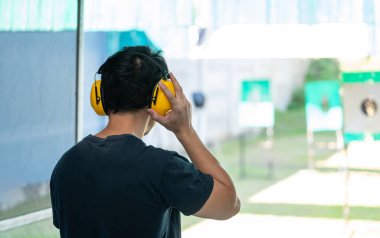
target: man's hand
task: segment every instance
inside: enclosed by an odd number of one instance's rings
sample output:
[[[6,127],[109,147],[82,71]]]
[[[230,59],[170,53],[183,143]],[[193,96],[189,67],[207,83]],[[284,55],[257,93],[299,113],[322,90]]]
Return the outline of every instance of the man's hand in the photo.
[[[166,128],[174,133],[177,137],[187,133],[193,130],[191,123],[191,103],[187,99],[184,94],[182,88],[172,73],[170,73],[170,78],[173,83],[176,95],[174,96],[168,88],[163,84],[159,81],[159,86],[164,93],[168,99],[171,105],[171,110],[164,116],[159,115],[157,112],[152,109],[148,109],[148,112],[151,117]]]

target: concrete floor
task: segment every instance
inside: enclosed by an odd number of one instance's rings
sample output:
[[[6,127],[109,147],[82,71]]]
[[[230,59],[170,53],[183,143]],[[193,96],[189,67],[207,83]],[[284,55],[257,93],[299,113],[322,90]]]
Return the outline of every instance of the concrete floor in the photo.
[[[334,168],[343,168],[346,166],[353,169],[378,170],[380,170],[380,141],[375,141],[371,142],[351,142],[347,150],[347,154],[343,152],[339,152],[330,157],[329,159],[317,162],[317,167]]]
[[[380,222],[366,221],[352,221],[346,226],[342,220],[336,219],[305,218],[295,217],[285,217],[265,215],[240,214],[229,220],[225,221],[218,221],[206,220],[188,229],[183,232],[183,238],[259,238],[277,238],[281,237],[298,238],[380,238]]]
[[[337,172],[323,173],[312,170],[301,170],[295,174],[250,197],[249,202],[256,203],[291,204],[328,205],[335,206],[344,205],[347,197],[348,205],[353,206],[376,207],[380,207],[380,189],[378,189],[380,185],[380,173],[358,172],[349,171],[347,181],[346,180],[347,173],[343,172]]]

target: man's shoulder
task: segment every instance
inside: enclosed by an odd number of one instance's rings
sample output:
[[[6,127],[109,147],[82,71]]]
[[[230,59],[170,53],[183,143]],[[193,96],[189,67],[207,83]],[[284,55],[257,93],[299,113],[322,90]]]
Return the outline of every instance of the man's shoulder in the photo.
[[[166,159],[170,159],[181,160],[187,162],[189,162],[189,160],[183,156],[178,153],[177,151],[169,150],[150,145],[148,146],[147,147],[147,155],[148,153],[151,158],[158,158],[166,160]]]
[[[58,159],[54,169],[53,172],[53,173],[57,170],[58,170],[62,167],[66,165],[64,164],[70,163],[73,161],[74,161],[83,154],[83,147],[84,149],[83,142],[81,141],[75,144],[70,148],[62,154],[62,156]]]
[[[67,151],[63,153],[60,160],[64,159],[65,158],[75,157],[81,154],[86,150],[86,146],[84,140],[82,140],[71,146]]]
[[[156,163],[154,164],[161,163],[165,163],[165,161],[171,158],[177,154],[176,152],[153,146],[154,145],[147,145],[142,154],[140,155],[145,161],[149,161],[151,163]]]

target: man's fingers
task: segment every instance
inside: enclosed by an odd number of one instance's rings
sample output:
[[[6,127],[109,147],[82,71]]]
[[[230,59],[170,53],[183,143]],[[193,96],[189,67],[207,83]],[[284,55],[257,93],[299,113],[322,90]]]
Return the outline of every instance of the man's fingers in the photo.
[[[174,104],[175,102],[175,98],[171,91],[168,89],[166,85],[161,82],[159,82],[159,86],[162,91],[163,91],[165,95],[168,99],[171,104]]]
[[[153,119],[154,120],[160,123],[161,125],[164,120],[164,117],[162,116],[152,109],[148,109],[147,111],[148,113]]]
[[[182,88],[178,82],[173,74],[173,73],[170,72],[170,78],[173,83],[176,94],[183,94],[183,92]]]

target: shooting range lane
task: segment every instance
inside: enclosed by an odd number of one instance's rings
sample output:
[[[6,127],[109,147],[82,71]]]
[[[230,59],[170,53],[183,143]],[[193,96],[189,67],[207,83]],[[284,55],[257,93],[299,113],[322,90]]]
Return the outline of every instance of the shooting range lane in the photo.
[[[341,172],[322,173],[314,170],[301,170],[295,174],[264,190],[249,198],[249,202],[254,203],[279,204],[293,204],[314,205],[341,206],[345,203],[345,173]],[[376,189],[380,183],[380,174],[364,172],[349,172],[348,189],[348,206],[375,207],[380,207],[380,190]]]
[[[272,238],[283,237],[284,233],[288,237],[298,238],[305,237],[318,238],[322,237],[329,238],[371,238],[380,237],[380,221],[354,220],[349,220],[346,225],[344,219],[316,218],[264,215],[240,214],[235,217],[222,223],[219,221],[208,220],[195,225],[184,231],[183,238],[232,237],[242,238],[245,237],[263,237]],[[249,202],[260,204],[295,204],[327,206],[343,206],[345,202],[345,172],[334,172],[324,173],[313,170],[301,170],[293,175],[254,195],[249,198]],[[350,171],[347,187],[348,191],[348,200],[349,206],[374,207],[380,207],[380,190],[375,189],[380,183],[380,173],[356,172]]]
[[[344,152],[338,152],[333,155],[329,158],[325,160],[319,161],[317,163],[317,168],[338,168],[336,169],[342,168],[346,166],[351,169],[374,170],[380,170],[380,141],[362,142],[356,141],[350,143],[347,149],[347,158]]]
[[[223,238],[246,238],[257,237],[274,238],[283,237],[302,238],[306,237],[311,238],[344,238],[348,237],[355,238],[371,238],[380,237],[380,222],[376,221],[350,221],[349,225],[349,229],[345,229],[344,220],[334,219],[307,218],[280,216],[243,214],[240,214],[229,220],[221,221],[207,220],[197,224],[184,231],[182,235],[183,238],[210,238],[214,237]]]

